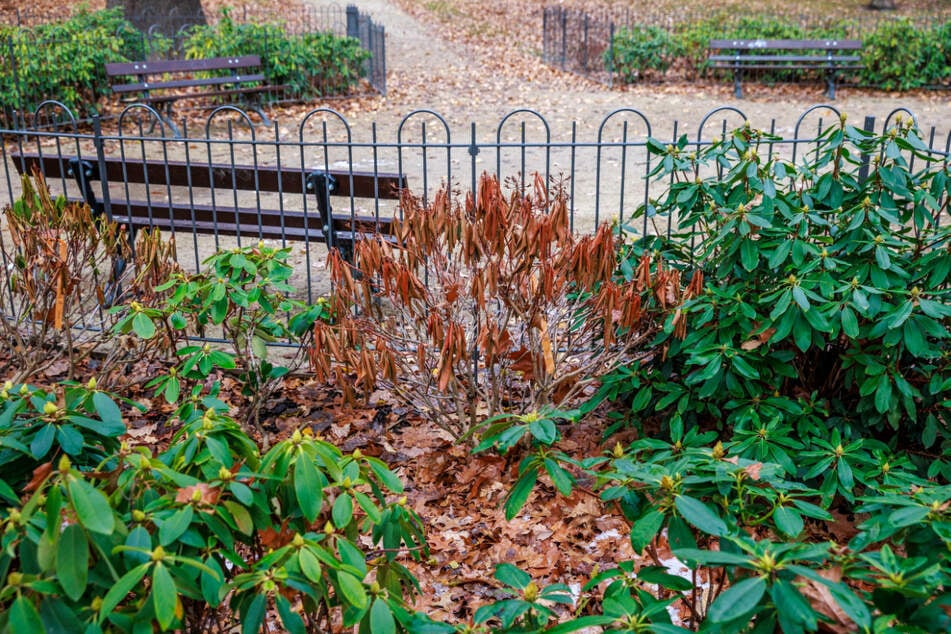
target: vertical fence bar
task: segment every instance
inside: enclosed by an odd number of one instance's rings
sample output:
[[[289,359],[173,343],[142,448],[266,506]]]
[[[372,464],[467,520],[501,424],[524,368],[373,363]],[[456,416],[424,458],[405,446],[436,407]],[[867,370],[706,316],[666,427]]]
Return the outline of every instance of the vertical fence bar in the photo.
[[[561,18],[561,69],[566,70],[567,40],[567,10],[562,9]]]
[[[864,183],[868,176],[870,165],[870,157],[868,153],[863,153],[860,158],[860,166],[858,176],[859,183]],[[866,116],[863,125],[863,129],[867,132],[874,132],[875,128],[875,116]]]
[[[547,64],[551,63],[550,50],[549,27],[549,14],[550,8],[546,6],[543,10],[543,14],[542,35],[543,39],[542,56],[543,62]]]
[[[112,221],[112,209],[107,172],[106,168],[104,144],[103,142],[100,116],[98,114],[93,116],[92,120],[93,130],[93,142],[97,157],[98,168],[100,175],[100,183],[102,194],[103,213],[105,213],[107,220]]]

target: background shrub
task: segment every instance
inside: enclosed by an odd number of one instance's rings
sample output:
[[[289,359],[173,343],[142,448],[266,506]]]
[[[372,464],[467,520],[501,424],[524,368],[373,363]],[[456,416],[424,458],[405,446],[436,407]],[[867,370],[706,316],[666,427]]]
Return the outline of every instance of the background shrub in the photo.
[[[47,99],[59,100],[78,114],[91,114],[100,98],[112,94],[104,71],[106,63],[168,57],[172,51],[173,40],[160,34],[146,36],[122,16],[122,7],[94,12],[80,11],[67,20],[30,28],[0,27],[0,63],[5,67],[0,76],[0,111],[16,109],[30,112]],[[369,53],[361,48],[357,39],[320,32],[289,36],[279,24],[235,24],[226,13],[217,25],[194,26],[189,31],[183,47],[188,58],[256,54],[261,56],[265,73],[273,85],[287,85],[294,97],[346,93],[360,80]]]
[[[370,54],[360,47],[359,41],[354,38],[337,36],[331,33],[309,33],[302,35],[287,34],[279,24],[235,24],[226,11],[217,25],[197,25],[190,28],[184,44],[186,58],[199,58],[234,55],[259,55],[270,84],[289,86],[292,93],[298,96],[309,96],[344,93],[354,86],[364,73],[364,63]]]
[[[636,82],[644,70],[667,71],[675,58],[683,55],[682,44],[664,29],[654,26],[634,26],[629,28],[624,26],[616,33],[612,47],[605,51],[605,62],[609,70],[619,73],[626,83]]]
[[[901,90],[945,83],[951,80],[951,23],[946,23],[927,29],[919,28],[907,19],[884,22],[864,40],[863,61],[865,67],[860,76],[863,82],[889,90]]]
[[[75,110],[82,110],[109,92],[104,65],[109,62],[120,62],[144,58],[146,53],[146,41],[142,33],[125,20],[120,7],[97,12],[79,11],[71,18],[62,22],[46,24],[29,29],[8,28],[0,31],[0,59],[6,68],[0,75],[0,109],[21,108],[27,111],[33,110],[42,100],[55,99]]]
[[[669,31],[655,26],[637,26],[619,29],[614,37],[612,48],[604,54],[606,69],[617,73],[623,81],[630,83],[639,80],[645,70],[665,70],[675,65],[682,66],[687,76],[705,73],[710,39],[796,39],[861,38],[864,45],[861,55],[864,68],[856,74],[862,85],[888,90],[905,90],[919,87],[948,85],[951,81],[951,22],[927,27],[918,26],[909,19],[883,20],[870,32],[851,20],[836,20],[813,26],[805,26],[791,18],[766,16],[738,16],[721,14],[693,22],[676,25]],[[786,81],[802,79],[807,73],[802,70],[758,71],[756,77],[768,81]],[[677,65],[677,58],[684,61]]]

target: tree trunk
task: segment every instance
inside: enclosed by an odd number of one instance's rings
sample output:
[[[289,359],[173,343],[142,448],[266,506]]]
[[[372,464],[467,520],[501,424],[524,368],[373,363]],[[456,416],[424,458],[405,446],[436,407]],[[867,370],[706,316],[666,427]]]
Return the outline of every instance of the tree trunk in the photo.
[[[151,30],[160,32],[173,37],[182,27],[193,24],[205,24],[206,20],[200,0],[107,0],[107,7],[123,6],[125,17],[139,29],[147,33]]]
[[[894,10],[897,8],[895,0],[870,0],[868,8],[875,10]]]

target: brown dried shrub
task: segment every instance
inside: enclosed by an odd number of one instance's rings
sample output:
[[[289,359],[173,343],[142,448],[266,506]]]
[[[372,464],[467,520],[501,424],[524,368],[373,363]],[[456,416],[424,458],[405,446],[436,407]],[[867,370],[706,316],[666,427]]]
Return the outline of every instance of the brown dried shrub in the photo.
[[[400,201],[404,220],[396,222],[395,239],[365,239],[356,244],[357,267],[351,267],[334,251],[327,259],[335,287],[332,323],[317,322],[311,360],[319,379],[334,379],[349,399],[381,387],[432,420],[458,440],[487,417],[503,412],[519,413],[569,405],[591,390],[599,377],[622,364],[634,363],[651,353],[645,347],[684,298],[679,272],[654,265],[646,255],[636,279],[619,283],[615,277],[619,239],[608,225],[601,226],[595,234],[578,236],[570,232],[567,197],[561,185],[549,189],[537,174],[530,192],[514,189],[507,196],[496,177],[482,176],[476,197],[468,192],[462,205],[444,188],[427,207],[407,192]]]

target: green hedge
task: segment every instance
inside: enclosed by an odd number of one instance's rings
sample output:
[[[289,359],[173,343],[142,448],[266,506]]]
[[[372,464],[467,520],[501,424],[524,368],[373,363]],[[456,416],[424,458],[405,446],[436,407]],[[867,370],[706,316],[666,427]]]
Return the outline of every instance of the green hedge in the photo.
[[[0,109],[14,108],[32,110],[43,100],[55,99],[74,109],[82,110],[85,105],[94,104],[108,89],[104,66],[107,62],[127,61],[144,57],[144,36],[122,17],[121,8],[93,12],[81,11],[68,20],[27,29],[8,27],[0,29],[0,61],[4,70],[0,75]]]
[[[257,54],[261,56],[264,71],[272,84],[289,86],[292,93],[298,96],[309,96],[347,93],[364,74],[364,64],[370,54],[360,47],[359,41],[354,38],[337,36],[331,33],[310,33],[302,35],[289,35],[278,24],[235,24],[226,11],[217,25],[191,27],[184,44],[186,58]]]
[[[0,112],[16,108],[31,112],[42,101],[52,99],[62,102],[79,114],[89,114],[101,97],[111,94],[103,66],[110,62],[124,62],[168,55],[173,42],[164,36],[147,38],[122,16],[121,8],[93,12],[80,11],[68,20],[30,28],[0,27]],[[272,84],[288,85],[295,97],[345,93],[359,81],[368,52],[361,49],[357,40],[328,33],[288,35],[281,26],[274,24],[235,24],[226,13],[218,25],[192,27],[185,42],[186,55],[191,58],[214,56],[259,54]]]
[[[806,27],[790,19],[771,17],[733,17],[713,16],[707,19],[677,26],[669,33],[657,27],[637,26],[620,29],[615,35],[612,49],[604,54],[607,70],[617,72],[623,81],[634,82],[643,76],[642,69],[667,70],[678,56],[689,74],[705,73],[709,40],[714,39],[813,39],[853,37],[859,30],[854,22],[847,20],[832,21],[822,26]],[[864,69],[857,73],[862,85],[889,90],[945,85],[951,84],[951,20],[921,28],[906,18],[894,20],[884,20],[862,38],[864,45],[861,53]],[[799,78],[802,71],[784,71],[780,73],[766,73],[762,77],[768,80]],[[664,65],[656,65],[655,58],[663,59]]]

